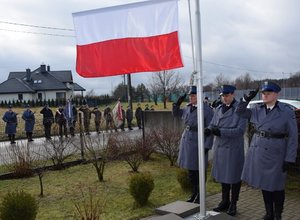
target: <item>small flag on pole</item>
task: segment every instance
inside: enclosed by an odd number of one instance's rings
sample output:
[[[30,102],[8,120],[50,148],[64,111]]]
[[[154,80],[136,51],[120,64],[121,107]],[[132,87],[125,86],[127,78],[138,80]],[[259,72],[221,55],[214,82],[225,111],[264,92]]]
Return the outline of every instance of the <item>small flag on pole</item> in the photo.
[[[153,0],[151,1],[143,2],[86,11],[73,13],[73,18],[75,29],[77,45],[77,53],[76,70],[78,74],[84,77],[100,77],[139,72],[158,71],[182,67],[183,66],[180,51],[178,35],[178,0]]]

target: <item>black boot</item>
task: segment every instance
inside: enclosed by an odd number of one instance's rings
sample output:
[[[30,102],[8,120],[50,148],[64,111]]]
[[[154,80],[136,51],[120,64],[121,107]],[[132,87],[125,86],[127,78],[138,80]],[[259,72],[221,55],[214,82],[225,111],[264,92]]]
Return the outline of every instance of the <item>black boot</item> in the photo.
[[[229,208],[227,212],[228,215],[235,216],[237,211],[237,202],[239,198],[239,195],[241,186],[241,182],[239,182],[235,184],[232,184],[231,193],[231,202]]]
[[[30,142],[34,141],[32,137],[32,132],[29,132],[29,142]]]
[[[275,204],[275,220],[281,220],[282,218],[283,204]]]
[[[273,203],[269,203],[265,204],[266,213],[264,217],[262,218],[265,220],[274,220],[274,214],[273,207]]]
[[[230,184],[226,184],[222,183],[222,200],[218,205],[217,207],[212,210],[218,212],[226,211],[228,210],[230,203],[229,197],[230,189]]]

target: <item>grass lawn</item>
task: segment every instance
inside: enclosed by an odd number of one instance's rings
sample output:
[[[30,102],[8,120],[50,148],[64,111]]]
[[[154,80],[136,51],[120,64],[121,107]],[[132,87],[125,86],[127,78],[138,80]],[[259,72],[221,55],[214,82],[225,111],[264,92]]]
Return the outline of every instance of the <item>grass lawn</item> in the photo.
[[[143,163],[139,170],[142,172],[149,171],[153,176],[155,180],[155,187],[149,199],[149,203],[144,207],[137,207],[129,193],[128,184],[128,179],[132,174],[127,163],[119,161],[111,162],[107,163],[104,175],[105,181],[101,183],[97,181],[97,176],[93,166],[89,164],[72,167],[61,171],[53,171],[45,173],[43,180],[44,186],[44,195],[43,199],[38,196],[40,192],[38,177],[34,177],[25,179],[5,180],[0,181],[0,201],[7,192],[18,189],[27,192],[36,197],[39,202],[39,209],[37,219],[73,219],[75,209],[74,202],[79,201],[82,197],[81,192],[87,193],[89,187],[95,190],[93,195],[95,199],[101,198],[106,199],[106,205],[105,212],[102,217],[107,220],[128,219],[139,219],[154,214],[154,208],[178,200],[186,200],[189,195],[182,191],[176,179],[176,171],[178,168],[169,166],[169,162],[162,156],[154,153],[150,161]],[[219,184],[213,183],[210,178],[208,181],[208,195],[220,191]]]

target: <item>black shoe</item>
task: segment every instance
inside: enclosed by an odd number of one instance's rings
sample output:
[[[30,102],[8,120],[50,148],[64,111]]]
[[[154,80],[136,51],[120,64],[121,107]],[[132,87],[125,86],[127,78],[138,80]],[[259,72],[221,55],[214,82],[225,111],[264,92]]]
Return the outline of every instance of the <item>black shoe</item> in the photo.
[[[228,210],[230,204],[229,201],[223,201],[223,200],[219,203],[218,207],[214,208],[213,211],[219,212],[223,212]]]
[[[196,192],[195,194],[194,192],[191,196],[186,202],[191,202],[192,204],[197,196]]]
[[[133,130],[130,126],[129,130]]]
[[[29,139],[31,140],[27,140],[30,142],[35,141],[33,139]]]
[[[15,144],[16,142],[15,141],[11,141],[11,144]]]
[[[237,211],[237,208],[236,203],[231,203],[228,209],[227,214],[231,216],[235,216]]]
[[[264,215],[263,220],[274,220],[274,216],[271,214],[267,214],[269,213],[265,214],[265,217]]]

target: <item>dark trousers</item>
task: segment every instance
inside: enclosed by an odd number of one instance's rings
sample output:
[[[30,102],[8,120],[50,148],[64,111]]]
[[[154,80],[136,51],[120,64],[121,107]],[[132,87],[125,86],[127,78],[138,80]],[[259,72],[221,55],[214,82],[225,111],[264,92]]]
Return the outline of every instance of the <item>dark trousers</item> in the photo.
[[[58,123],[59,129],[59,133],[60,137],[63,137],[63,133],[66,137],[68,136],[67,132],[67,128],[66,123]]]
[[[15,143],[15,134],[8,134],[8,137],[11,143]]]
[[[30,141],[34,140],[32,138],[32,132],[26,132],[26,136],[29,141]]]
[[[100,121],[95,121],[95,126],[96,132],[98,132],[99,134],[100,130]]]
[[[268,191],[262,190],[262,193],[264,201],[267,214],[267,215],[272,216],[274,215],[274,207],[275,209],[275,215],[276,219],[281,219],[281,216],[283,209],[285,198],[285,192],[284,190],[280,191]]]
[[[127,120],[128,129],[132,129],[132,120]]]
[[[234,184],[230,184],[222,183],[222,201],[226,203],[230,203],[229,202],[236,204],[239,198],[239,196],[241,185],[241,181],[239,182]],[[231,192],[231,201],[230,198],[230,190]]]
[[[51,129],[52,123],[44,123],[45,138],[48,139],[52,138],[51,137]]]

